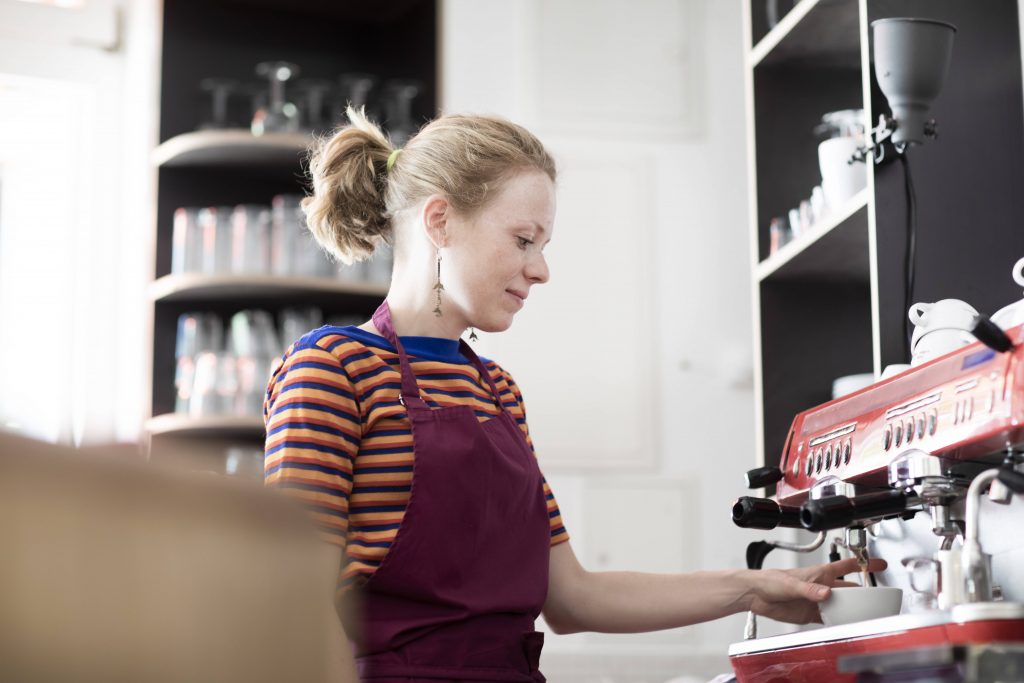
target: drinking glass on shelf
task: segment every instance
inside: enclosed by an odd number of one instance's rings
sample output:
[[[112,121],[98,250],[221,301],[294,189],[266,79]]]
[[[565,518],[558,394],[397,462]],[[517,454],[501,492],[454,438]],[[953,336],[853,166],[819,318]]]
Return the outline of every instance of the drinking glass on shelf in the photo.
[[[216,354],[216,367],[215,390],[217,407],[214,413],[226,415],[237,414],[237,401],[239,393],[239,388],[237,364],[237,357],[233,353],[226,351],[221,351]]]
[[[295,275],[303,277],[329,277],[332,273],[333,267],[328,257],[318,245],[307,227],[300,203],[303,196],[291,194],[283,194],[275,197],[272,202],[272,270],[277,275]]]
[[[263,205],[243,204],[235,207],[232,214],[232,228],[231,271],[238,273],[264,274],[270,272],[271,230],[270,207]]]
[[[240,83],[236,80],[224,78],[206,78],[200,81],[200,88],[204,91],[211,93],[212,103],[210,113],[211,117],[199,124],[198,130],[221,129],[229,127],[228,114],[228,102],[231,94],[238,91]]]
[[[175,210],[173,218],[171,274],[198,272],[202,269],[203,244],[202,233],[199,222],[199,208],[182,207]]]
[[[198,216],[199,223],[202,234],[202,262],[201,271],[206,274],[222,274],[230,272],[232,256],[232,207],[223,206],[221,207],[207,207],[200,210]]]
[[[770,222],[770,234],[769,255],[774,254],[793,238],[792,232],[787,218],[781,217],[773,217]]]
[[[296,250],[298,243],[297,236],[299,231],[301,208],[300,203],[301,195],[276,195],[272,200],[271,257],[271,269],[273,274],[281,276],[295,275],[297,263]],[[304,225],[304,215],[302,219]]]
[[[223,326],[220,319],[216,314],[194,312],[181,314],[178,319],[175,353],[176,361],[175,380],[175,412],[183,414],[200,414],[206,409],[203,404],[208,404],[210,399],[205,395],[199,399],[195,399],[197,387],[205,391],[206,384],[210,379],[211,368],[199,369],[199,356],[205,352],[214,352],[222,348],[223,334]]]
[[[282,346],[290,344],[309,331],[320,327],[323,323],[323,315],[321,310],[315,307],[306,307],[304,308],[291,308],[282,310],[280,316],[280,339]],[[279,350],[283,352],[283,347]]]
[[[354,72],[342,74],[339,78],[339,100],[334,108],[340,121],[346,120],[345,111],[347,106],[351,105],[355,110],[365,106],[367,112],[372,118],[376,118],[376,112],[371,112],[369,100],[370,93],[377,82],[377,78],[371,74]]]
[[[303,79],[297,83],[299,98],[303,105],[302,110],[304,121],[303,128],[310,133],[322,131],[332,126],[331,117],[326,111],[329,94],[334,88],[333,82],[323,79]]]
[[[296,104],[285,99],[285,83],[299,75],[299,67],[293,63],[282,61],[270,61],[257,64],[256,69],[257,75],[265,77],[269,80],[269,100],[266,105],[255,112],[251,124],[251,133],[258,136],[268,132],[294,132],[300,129],[300,112]]]
[[[400,147],[415,134],[418,128],[415,123],[412,112],[412,104],[422,88],[422,84],[418,81],[412,80],[396,80],[387,81],[384,85],[384,102],[386,121],[386,128],[393,144]]]
[[[218,351],[203,351],[196,356],[195,365],[194,383],[190,401],[188,414],[195,418],[223,413],[220,403],[220,398],[217,388],[218,368],[219,364]]]

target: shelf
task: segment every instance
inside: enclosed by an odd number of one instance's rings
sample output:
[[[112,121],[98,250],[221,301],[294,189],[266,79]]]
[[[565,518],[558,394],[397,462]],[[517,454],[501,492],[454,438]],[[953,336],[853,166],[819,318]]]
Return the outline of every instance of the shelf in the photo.
[[[859,14],[858,3],[847,0],[800,0],[748,53],[749,67],[785,64],[795,64],[808,67],[859,67],[861,60]]]
[[[790,280],[811,280],[867,282],[869,277],[868,221],[867,217],[868,189],[864,189],[852,198],[837,212],[828,218],[822,225],[813,227],[809,233],[795,239],[782,247],[775,253],[757,265],[755,272],[759,282]]]
[[[296,165],[314,139],[305,133],[270,133],[256,137],[247,129],[223,129],[191,132],[170,138],[155,149],[152,155],[153,165],[161,167],[216,166],[227,167]]]
[[[356,283],[320,278],[282,277],[267,275],[225,275],[177,274],[162,277],[150,284],[149,291],[151,300],[155,302],[185,302],[222,301],[226,299],[281,299],[288,298],[300,301],[307,295],[328,295],[332,294],[384,299],[388,290],[388,285],[372,283]]]
[[[264,437],[265,429],[262,416],[212,416],[199,418],[173,413],[167,413],[150,418],[145,424],[145,431],[152,436],[244,438],[257,439]]]

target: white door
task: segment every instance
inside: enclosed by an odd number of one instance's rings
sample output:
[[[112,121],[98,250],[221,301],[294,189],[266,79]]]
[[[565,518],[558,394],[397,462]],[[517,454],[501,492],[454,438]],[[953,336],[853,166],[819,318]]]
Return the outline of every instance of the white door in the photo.
[[[147,226],[124,227],[128,194],[139,190],[125,181],[140,177],[127,143],[135,129],[126,122],[124,9],[113,0],[60,0],[56,2],[0,1],[0,409],[0,427],[15,428],[39,438],[67,443],[132,437],[132,403],[143,403],[130,377],[141,373],[129,365],[143,350],[133,336],[144,329],[135,300],[141,293],[132,274],[139,268]]]

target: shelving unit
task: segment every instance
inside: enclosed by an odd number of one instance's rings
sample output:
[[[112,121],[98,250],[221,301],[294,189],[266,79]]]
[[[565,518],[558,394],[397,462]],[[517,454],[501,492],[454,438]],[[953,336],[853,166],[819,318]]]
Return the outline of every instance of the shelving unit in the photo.
[[[153,152],[152,161],[154,165],[164,168],[198,166],[202,167],[269,166],[294,165],[306,151],[313,140],[312,136],[301,133],[269,133],[256,137],[247,129],[224,129],[191,132],[178,135],[159,145]]]
[[[201,79],[213,76],[253,83],[260,80],[253,71],[258,61],[283,60],[300,65],[300,78],[336,80],[344,73],[370,73],[382,83],[390,79],[414,79],[423,85],[413,109],[416,120],[425,121],[435,116],[437,95],[438,7],[436,0],[398,0],[381,7],[315,0],[298,4],[277,0],[215,0],[197,5],[186,0],[165,0],[162,6],[161,36],[160,143],[150,155],[158,177],[152,279],[148,293],[152,306],[150,385],[151,403],[145,429],[151,457],[223,458],[228,447],[261,448],[264,436],[262,416],[211,416],[198,418],[173,413],[177,317],[186,312],[213,312],[226,319],[240,310],[259,308],[275,316],[288,307],[319,307],[327,317],[341,315],[368,317],[388,291],[386,284],[300,276],[170,274],[173,218],[175,208],[269,203],[275,194],[304,194],[304,167],[313,132],[252,134],[244,125],[248,110],[239,97],[227,109],[237,128],[199,130],[209,98],[198,89]],[[341,121],[340,104],[334,121],[325,122],[325,134]],[[381,50],[380,45],[402,45],[402,50]]]
[[[838,209],[820,226],[769,255],[769,221],[795,207],[820,181],[814,128],[825,112],[863,108],[866,129],[888,106],[875,81],[871,56],[870,21],[891,16],[918,16],[946,21],[958,26],[952,64],[944,89],[931,110],[940,127],[940,139],[910,150],[909,157],[917,193],[918,221],[915,302],[958,297],[989,313],[1020,297],[1008,273],[1015,260],[1024,254],[1024,204],[1017,199],[1024,174],[1024,97],[1022,93],[1020,35],[1016,0],[995,0],[982,6],[953,0],[801,0],[773,27],[766,26],[764,0],[745,0],[747,122],[752,296],[754,312],[757,464],[777,464],[792,420],[798,412],[829,400],[832,380],[842,375],[874,371],[905,361],[903,333],[907,205],[903,169],[890,149],[887,164],[865,163],[866,189]]]

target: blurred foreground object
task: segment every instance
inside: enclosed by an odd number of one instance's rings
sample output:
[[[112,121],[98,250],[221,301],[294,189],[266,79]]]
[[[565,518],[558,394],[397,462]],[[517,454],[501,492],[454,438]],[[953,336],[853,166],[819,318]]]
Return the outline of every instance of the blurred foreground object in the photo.
[[[318,541],[307,516],[290,502],[272,492],[220,477],[176,471],[124,458],[102,458],[0,432],[0,535],[4,542],[0,568],[0,681],[88,683],[214,681],[219,683],[344,680],[336,677],[343,654],[331,596],[340,560],[339,550]]]

